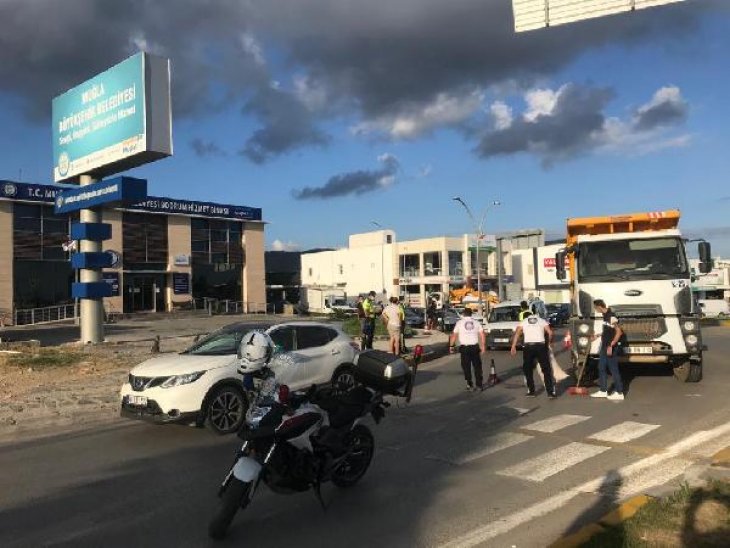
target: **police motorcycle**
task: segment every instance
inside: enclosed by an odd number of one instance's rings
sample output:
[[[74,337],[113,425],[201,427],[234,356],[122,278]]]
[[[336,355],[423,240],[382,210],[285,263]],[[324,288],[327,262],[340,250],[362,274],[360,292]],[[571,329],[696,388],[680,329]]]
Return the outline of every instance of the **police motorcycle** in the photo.
[[[375,450],[373,433],[363,422],[370,415],[379,424],[390,404],[383,399],[385,395],[410,398],[413,386],[412,372],[404,361],[388,353],[372,350],[358,354],[354,368],[355,386],[345,389],[312,387],[305,393],[291,393],[286,385],[279,385],[271,368],[274,346],[267,334],[252,332],[244,336],[239,349],[239,372],[243,373],[250,401],[243,427],[238,434],[244,443],[236,452],[234,460],[218,491],[220,502],[216,513],[209,524],[209,536],[214,539],[223,539],[237,511],[247,507],[262,482],[277,494],[292,494],[312,490],[323,506],[320,488],[323,483],[330,482],[342,489],[356,484],[368,470]]]

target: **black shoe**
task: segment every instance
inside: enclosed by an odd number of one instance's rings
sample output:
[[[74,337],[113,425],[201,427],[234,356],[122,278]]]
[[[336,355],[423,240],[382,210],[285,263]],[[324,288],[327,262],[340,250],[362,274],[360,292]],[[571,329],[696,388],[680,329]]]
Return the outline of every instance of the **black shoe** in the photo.
[[[482,385],[478,385],[475,390],[481,392],[485,390],[485,387]]]
[[[469,392],[473,390],[473,388],[472,384],[467,384],[465,389],[468,393]]]
[[[557,394],[554,392],[548,394],[548,398],[552,400],[557,399]]]
[[[529,391],[526,393],[526,397],[530,397],[532,398],[536,397],[536,393],[533,391]]]

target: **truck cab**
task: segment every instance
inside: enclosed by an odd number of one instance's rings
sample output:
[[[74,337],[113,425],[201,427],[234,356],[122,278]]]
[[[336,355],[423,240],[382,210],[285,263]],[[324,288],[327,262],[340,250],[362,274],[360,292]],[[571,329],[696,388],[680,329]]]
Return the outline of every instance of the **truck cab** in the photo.
[[[572,342],[574,363],[586,358],[589,366],[585,371],[594,373],[599,353],[603,319],[594,309],[593,300],[598,299],[605,301],[619,319],[626,341],[621,350],[620,360],[625,363],[667,365],[673,367],[677,378],[686,382],[696,382],[701,379],[703,347],[699,320],[700,316],[691,292],[691,272],[685,249],[685,242],[678,228],[679,210],[643,213],[611,217],[569,219],[566,251],[557,253],[556,261],[569,257],[573,317],[569,321]],[[700,244],[701,268],[710,268],[709,245],[704,241]],[[557,277],[566,276],[564,263],[558,263]]]

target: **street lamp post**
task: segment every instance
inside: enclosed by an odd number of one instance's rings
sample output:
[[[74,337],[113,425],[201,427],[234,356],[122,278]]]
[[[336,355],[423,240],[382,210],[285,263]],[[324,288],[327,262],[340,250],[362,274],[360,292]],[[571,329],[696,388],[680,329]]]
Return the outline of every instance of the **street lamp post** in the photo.
[[[501,205],[501,202],[494,200],[487,206],[478,224],[476,219],[468,206],[461,197],[457,196],[452,199],[463,206],[475,226],[477,239],[476,244],[477,279],[478,305],[479,314],[483,322],[483,304],[481,282],[480,253],[480,241],[484,236],[483,228],[487,213],[491,208]]]
[[[386,291],[384,277],[384,243],[382,238],[383,234],[381,234],[381,278],[382,292],[385,299]],[[378,222],[373,220],[371,223],[382,231],[384,227]]]

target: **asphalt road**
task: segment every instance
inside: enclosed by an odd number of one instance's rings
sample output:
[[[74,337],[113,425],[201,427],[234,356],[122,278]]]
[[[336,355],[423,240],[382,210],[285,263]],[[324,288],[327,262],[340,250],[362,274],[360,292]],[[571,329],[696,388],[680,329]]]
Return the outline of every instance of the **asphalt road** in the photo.
[[[456,356],[429,363],[419,373],[416,397],[411,405],[391,409],[382,425],[374,428],[378,449],[373,465],[361,483],[349,490],[325,487],[326,512],[311,493],[281,497],[262,489],[250,507],[237,516],[224,546],[278,547],[294,543],[299,547],[344,546],[544,546],[565,532],[603,513],[610,504],[629,495],[675,484],[720,448],[730,444],[730,401],[727,397],[730,373],[725,357],[730,351],[730,328],[710,328],[706,332],[705,380],[698,384],[681,384],[665,371],[631,377],[627,400],[622,403],[565,395],[554,401],[525,398],[516,360],[503,353],[493,353],[503,383],[478,394],[464,392]],[[208,546],[207,522],[217,506],[216,489],[230,462],[237,440],[188,427],[157,426],[121,421],[109,428],[0,447],[0,546]]]

